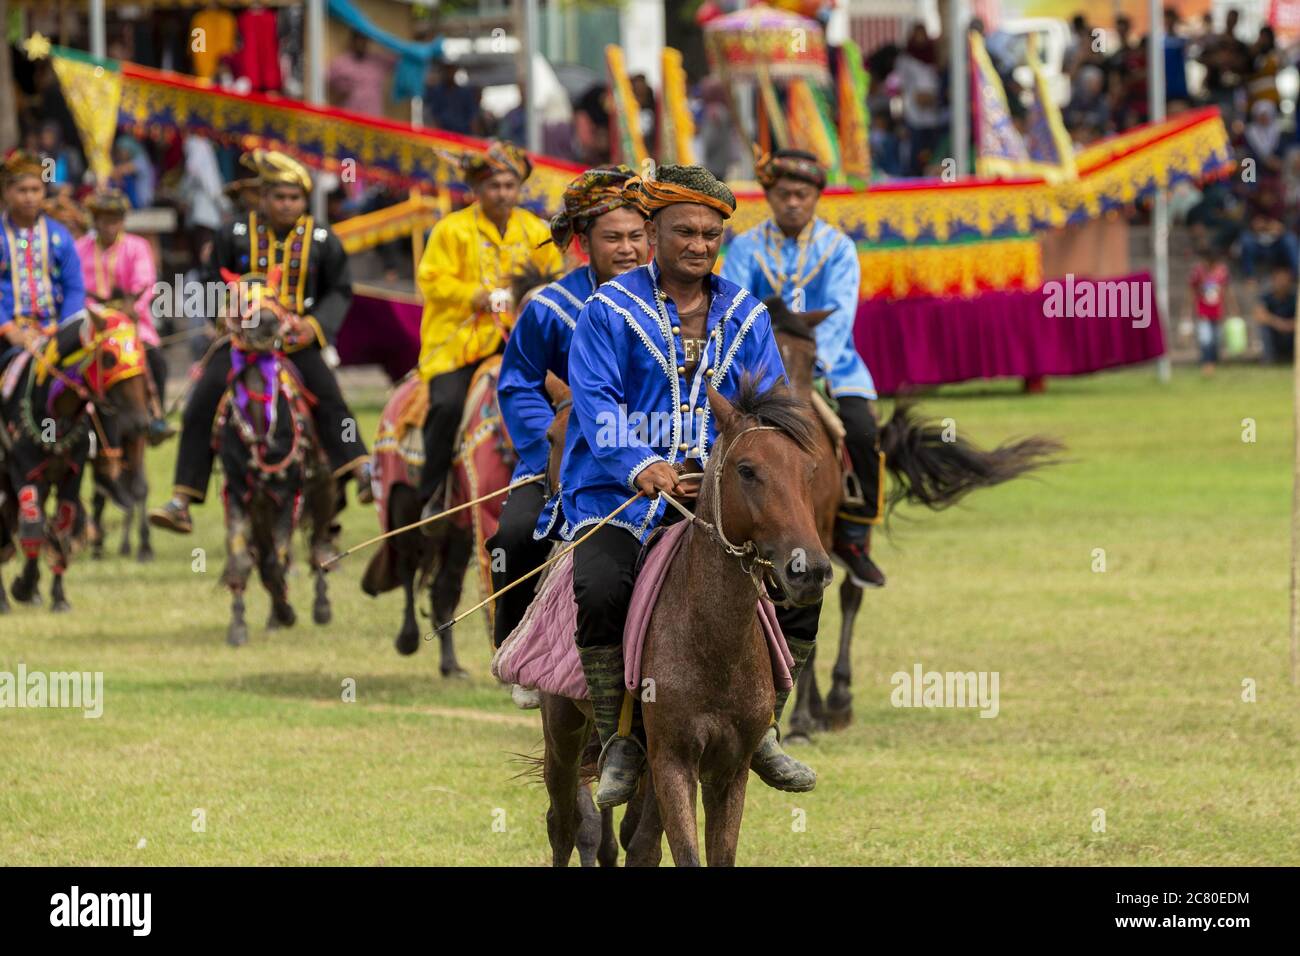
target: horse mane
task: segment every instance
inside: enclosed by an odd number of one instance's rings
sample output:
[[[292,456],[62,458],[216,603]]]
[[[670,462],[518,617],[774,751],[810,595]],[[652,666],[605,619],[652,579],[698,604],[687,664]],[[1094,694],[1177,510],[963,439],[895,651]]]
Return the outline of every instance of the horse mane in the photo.
[[[514,301],[522,308],[529,293],[560,278],[560,274],[543,271],[539,266],[532,262],[527,262],[524,266],[513,274],[510,278],[510,289]]]
[[[773,296],[763,301],[769,313],[771,322],[774,332],[789,334],[794,337],[809,341],[815,341],[815,336],[812,329],[803,318],[801,313],[793,312],[780,296]]]
[[[790,438],[805,451],[811,453],[815,450],[814,429],[809,406],[784,385],[779,383],[760,391],[760,376],[746,372],[740,379],[737,395],[731,402],[736,412],[747,418],[756,420],[763,425],[774,427]]]

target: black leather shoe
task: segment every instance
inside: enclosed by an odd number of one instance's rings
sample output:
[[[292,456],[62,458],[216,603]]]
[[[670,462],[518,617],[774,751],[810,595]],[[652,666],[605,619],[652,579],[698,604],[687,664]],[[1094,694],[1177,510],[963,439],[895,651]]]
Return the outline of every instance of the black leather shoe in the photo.
[[[885,586],[886,580],[885,575],[870,557],[866,548],[861,545],[841,541],[834,544],[833,555],[846,569],[852,581],[861,588],[881,588]]]

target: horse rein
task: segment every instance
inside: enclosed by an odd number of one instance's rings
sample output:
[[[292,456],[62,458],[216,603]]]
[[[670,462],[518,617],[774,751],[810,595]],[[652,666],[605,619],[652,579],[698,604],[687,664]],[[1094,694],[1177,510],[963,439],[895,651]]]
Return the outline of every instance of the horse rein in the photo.
[[[792,603],[775,577],[773,562],[759,555],[757,546],[751,538],[740,547],[730,541],[723,530],[721,482],[727,459],[732,450],[746,434],[759,431],[781,431],[774,426],[756,425],[744,429],[727,444],[717,465],[712,472],[713,500],[713,521],[704,520],[664,491],[659,495],[692,523],[702,529],[730,557],[736,558],[740,563],[742,569],[754,584],[760,598],[765,598],[782,607],[791,607]],[[782,595],[781,600],[774,600],[766,589],[769,583]],[[707,471],[701,474],[701,480],[706,480]]]

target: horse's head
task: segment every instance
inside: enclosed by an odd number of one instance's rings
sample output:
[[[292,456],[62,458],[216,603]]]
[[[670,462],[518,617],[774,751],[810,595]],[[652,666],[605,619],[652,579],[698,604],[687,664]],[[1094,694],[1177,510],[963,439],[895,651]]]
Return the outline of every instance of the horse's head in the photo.
[[[786,370],[795,391],[802,395],[811,390],[817,354],[815,332],[817,325],[834,312],[833,308],[800,313],[792,312],[780,296],[772,296],[764,301],[770,316],[772,326]]]
[[[116,299],[103,304],[88,302],[85,347],[79,352],[65,359],[63,363],[79,371],[98,409],[104,413],[104,425],[126,435],[142,434],[147,428],[149,419],[149,398],[146,378],[144,349],[139,339],[135,318]]]
[[[793,604],[804,607],[819,600],[833,573],[815,522],[813,492],[817,461],[814,452],[814,417],[808,405],[781,385],[760,393],[756,377],[744,376],[734,405],[711,387],[708,399],[720,433],[707,469],[696,514],[714,522],[727,541],[745,549],[751,542],[758,558],[771,564],[770,574]]]
[[[252,273],[240,275],[225,269],[220,270],[223,279],[236,290],[234,297],[236,308],[233,314],[228,313],[226,320],[234,345],[246,352],[263,353],[276,350],[289,323],[289,312],[279,301],[277,289],[280,283],[280,271],[277,267],[266,274]]]
[[[546,433],[549,447],[545,489],[548,498],[559,487],[560,469],[568,424],[572,408],[572,395],[570,387],[552,373],[548,372],[545,381],[545,386],[552,405],[555,410],[555,415]]]

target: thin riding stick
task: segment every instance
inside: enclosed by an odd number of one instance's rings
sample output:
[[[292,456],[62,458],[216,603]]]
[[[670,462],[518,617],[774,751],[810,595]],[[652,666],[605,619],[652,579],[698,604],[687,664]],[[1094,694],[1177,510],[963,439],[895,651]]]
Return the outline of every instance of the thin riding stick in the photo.
[[[444,632],[466,617],[483,607],[517,585],[535,576],[547,567],[566,555],[637,500],[643,496],[643,492],[638,492],[593,526],[588,532],[561,551],[550,557],[536,568],[485,598],[477,604],[436,628],[436,633]]]
[[[322,564],[322,568],[326,568],[353,553],[370,545],[418,527],[428,524],[465,509],[523,486],[542,480],[544,476],[537,475],[524,479],[495,491],[490,492],[437,514],[389,531],[360,543],[330,558]]]
[[[210,334],[210,327],[207,325],[199,325],[183,331],[172,333],[166,336],[162,336],[159,341],[158,346],[166,345],[196,337],[202,334]]]

